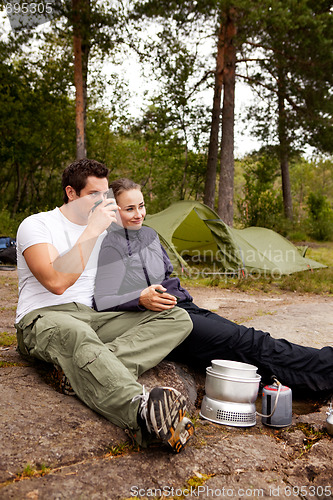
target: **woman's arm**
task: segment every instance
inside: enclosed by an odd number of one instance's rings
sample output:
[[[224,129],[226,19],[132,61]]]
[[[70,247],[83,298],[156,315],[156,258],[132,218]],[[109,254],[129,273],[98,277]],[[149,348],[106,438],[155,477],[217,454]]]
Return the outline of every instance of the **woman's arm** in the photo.
[[[123,258],[120,251],[111,245],[102,245],[99,256],[95,285],[95,289],[94,296],[95,306],[98,311],[113,310],[119,310],[136,311],[145,310],[139,304],[139,299],[141,290],[132,290],[122,294],[120,291],[126,272],[126,262]]]

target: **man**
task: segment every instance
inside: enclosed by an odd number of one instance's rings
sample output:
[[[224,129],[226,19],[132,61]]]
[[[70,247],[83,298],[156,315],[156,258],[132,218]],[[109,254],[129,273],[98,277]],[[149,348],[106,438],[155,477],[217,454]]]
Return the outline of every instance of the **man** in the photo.
[[[120,427],[129,429],[138,443],[142,445],[146,431],[167,443],[177,452],[183,449],[193,432],[193,424],[185,416],[185,398],[176,390],[169,388],[155,388],[148,394],[136,380],[142,373],[157,364],[191,332],[192,324],[187,313],[178,308],[160,313],[145,311],[140,314],[118,312],[98,313],[92,309],[92,301],[99,248],[107,227],[116,220],[115,213],[117,209],[114,201],[106,198],[108,190],[108,168],[94,160],[82,159],[71,164],[64,171],[62,181],[64,204],[59,208],[46,212],[32,215],[23,221],[18,230],[17,243],[19,294],[16,321],[18,344],[20,352],[59,366],[64,372],[77,396],[90,407]]]

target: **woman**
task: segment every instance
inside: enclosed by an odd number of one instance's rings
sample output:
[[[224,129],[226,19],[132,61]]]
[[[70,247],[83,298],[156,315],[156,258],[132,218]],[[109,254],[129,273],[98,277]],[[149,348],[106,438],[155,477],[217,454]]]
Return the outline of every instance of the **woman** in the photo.
[[[143,196],[139,185],[128,179],[119,179],[110,184],[119,207],[118,224],[112,224],[101,246],[95,286],[95,306],[98,311],[120,310],[129,311],[140,311],[145,310],[160,311],[176,307],[182,307],[188,312],[193,323],[193,330],[184,342],[171,352],[168,358],[202,369],[210,365],[211,359],[225,359],[249,363],[256,366],[264,382],[270,382],[273,375],[282,383],[296,390],[333,391],[333,347],[318,349],[293,344],[284,339],[273,339],[269,333],[234,323],[210,311],[196,306],[187,290],[182,287],[178,278],[171,277],[173,267],[154,230],[142,225],[146,214]]]

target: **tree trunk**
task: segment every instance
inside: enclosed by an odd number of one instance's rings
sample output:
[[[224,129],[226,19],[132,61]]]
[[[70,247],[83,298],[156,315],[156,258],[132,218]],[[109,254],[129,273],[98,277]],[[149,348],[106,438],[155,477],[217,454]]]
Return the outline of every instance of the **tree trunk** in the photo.
[[[185,140],[185,162],[183,172],[183,176],[180,188],[180,200],[184,200],[185,199],[186,187],[187,176],[188,164],[188,151],[187,140]]]
[[[218,153],[219,132],[221,109],[221,97],[223,81],[224,57],[225,29],[225,23],[222,19],[220,26],[218,38],[216,64],[212,117],[208,156],[206,177],[204,195],[204,203],[211,208],[214,208],[215,200],[215,194],[216,176]]]
[[[90,0],[72,0],[73,16],[73,38],[74,60],[74,81],[76,92],[76,158],[79,159],[87,156],[86,139],[86,119],[87,97],[87,75],[88,71],[89,43],[89,24]]]
[[[278,125],[279,147],[280,164],[282,181],[283,203],[285,217],[291,220],[293,219],[293,211],[291,189],[289,170],[289,146],[287,130],[287,123],[285,105],[285,92],[284,75],[283,70],[279,70],[278,89]]]
[[[234,180],[234,114],[235,92],[236,49],[234,43],[234,38],[237,32],[235,21],[235,9],[229,9],[227,13],[226,38],[225,41],[225,65],[224,70],[223,93],[222,126],[221,153],[218,208],[218,213],[221,219],[227,224],[233,226],[233,202]]]
[[[11,213],[13,217],[16,213],[18,209],[20,203],[21,197],[21,175],[20,166],[18,162],[15,162],[16,173],[17,181],[16,192],[14,202],[12,206],[12,207]]]

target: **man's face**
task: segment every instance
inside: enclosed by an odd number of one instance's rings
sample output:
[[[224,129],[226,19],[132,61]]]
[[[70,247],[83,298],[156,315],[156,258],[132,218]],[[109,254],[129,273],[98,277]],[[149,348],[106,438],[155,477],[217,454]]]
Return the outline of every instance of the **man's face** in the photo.
[[[105,199],[109,190],[107,178],[99,178],[92,176],[88,176],[86,186],[82,190],[78,196],[73,188],[68,193],[69,203],[71,203],[71,209],[75,211],[76,216],[86,220],[88,216],[96,202]]]

